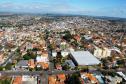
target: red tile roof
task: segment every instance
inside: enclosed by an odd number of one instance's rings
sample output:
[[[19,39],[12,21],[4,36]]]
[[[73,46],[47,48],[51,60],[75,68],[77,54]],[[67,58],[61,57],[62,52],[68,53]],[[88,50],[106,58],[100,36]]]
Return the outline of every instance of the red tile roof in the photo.
[[[15,78],[14,77],[13,84],[22,84],[22,78],[23,77],[19,76]]]

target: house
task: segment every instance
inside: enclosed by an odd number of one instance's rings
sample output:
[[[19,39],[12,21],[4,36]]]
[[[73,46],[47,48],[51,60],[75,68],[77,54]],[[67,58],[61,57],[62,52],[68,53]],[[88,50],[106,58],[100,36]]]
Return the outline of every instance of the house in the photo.
[[[62,66],[60,64],[56,64],[56,69],[58,70],[62,70]]]
[[[117,74],[119,74],[126,82],[126,75],[122,72],[117,72]]]
[[[18,77],[15,77],[12,84],[22,84],[22,77],[20,76],[16,76]]]
[[[41,51],[37,51],[38,56],[39,55],[43,53]]]
[[[91,40],[92,38],[92,36],[88,35],[84,35],[84,38],[87,40]]]
[[[74,35],[74,39],[78,42],[80,42],[81,38],[80,35]]]
[[[104,82],[102,78],[102,76],[98,75],[94,76],[96,77],[100,84],[104,84]]]
[[[87,73],[84,75],[89,78],[92,84],[97,84],[98,82],[97,78],[91,74]]]
[[[48,61],[48,57],[42,56],[37,56],[36,59],[37,62],[43,62],[47,63]]]
[[[33,49],[33,44],[29,42],[27,42],[26,45],[26,50],[31,49]]]
[[[113,47],[109,50],[114,51],[121,54],[121,50],[120,49],[116,47]]]
[[[44,63],[42,62],[40,63],[42,68],[44,69],[48,69],[49,68],[49,64],[48,63]]]
[[[19,69],[20,68],[28,68],[28,60],[20,60],[15,67],[15,68]]]
[[[125,47],[126,47],[126,38],[125,38],[122,43],[122,46]]]
[[[70,53],[67,51],[61,51],[61,55],[64,57],[68,55]]]
[[[0,37],[3,37],[4,33],[3,31],[0,31]]]
[[[40,56],[38,56],[36,57],[37,67],[42,67],[44,69],[48,69],[49,67],[49,65],[48,54],[44,54]]]
[[[42,46],[43,47],[47,46],[46,45],[46,43],[44,39],[40,41],[40,43]]]
[[[103,48],[95,47],[94,53],[94,57],[95,55],[96,57],[102,59],[100,58],[110,57],[111,55],[111,50],[110,49],[105,47]]]
[[[73,52],[75,51],[74,47],[71,45],[68,49],[68,51]]]
[[[2,52],[0,54],[0,64],[4,62],[4,58],[3,60],[4,56]]]
[[[25,75],[23,75],[22,78],[22,84],[37,84],[37,77]]]
[[[52,56],[55,57],[57,56],[57,52],[56,51],[52,51]]]
[[[75,66],[72,60],[66,60],[65,63],[66,64],[72,68],[75,68]]]
[[[31,68],[34,68],[35,66],[35,64],[34,59],[30,59],[28,62],[28,66]]]
[[[57,76],[53,75],[48,77],[49,83],[50,84],[56,84],[56,77]]]
[[[65,74],[58,74],[57,77],[60,81],[61,82],[63,82],[67,79],[66,78]]]
[[[47,57],[48,57],[48,52],[47,51],[43,51],[42,54],[42,56]]]

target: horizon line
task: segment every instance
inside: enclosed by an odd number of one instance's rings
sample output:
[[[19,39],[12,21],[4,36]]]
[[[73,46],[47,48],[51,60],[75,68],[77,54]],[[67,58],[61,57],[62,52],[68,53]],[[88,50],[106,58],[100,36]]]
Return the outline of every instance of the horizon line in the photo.
[[[92,15],[80,14],[76,14],[62,13],[39,13],[25,12],[5,12],[0,11],[0,16],[3,15],[1,13],[3,13],[4,16],[4,13],[7,15],[22,14],[25,14],[23,15],[28,14],[33,15],[31,14],[36,15],[55,15],[59,16],[57,15],[62,16],[82,16],[93,17],[97,17],[101,18],[99,17],[104,18],[115,18],[126,19],[126,17],[120,17],[116,16],[118,17],[114,16],[110,16],[98,15]]]

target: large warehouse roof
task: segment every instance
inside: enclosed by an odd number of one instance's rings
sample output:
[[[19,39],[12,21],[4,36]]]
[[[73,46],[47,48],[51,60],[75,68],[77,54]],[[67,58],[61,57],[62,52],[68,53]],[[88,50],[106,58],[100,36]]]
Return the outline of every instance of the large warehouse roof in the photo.
[[[101,63],[100,62],[96,57],[95,59],[95,55],[94,57],[89,51],[74,51],[76,52],[71,52],[71,54],[78,64],[79,65],[93,65]]]

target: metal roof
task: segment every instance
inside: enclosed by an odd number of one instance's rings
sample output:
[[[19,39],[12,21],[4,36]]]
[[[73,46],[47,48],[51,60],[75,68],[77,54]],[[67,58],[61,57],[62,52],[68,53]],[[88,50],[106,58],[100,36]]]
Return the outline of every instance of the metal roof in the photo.
[[[17,64],[16,66],[28,66],[28,60],[20,60]]]
[[[79,66],[80,65],[92,65],[99,64],[101,62],[99,60],[88,51],[74,51],[76,52],[71,52],[71,54],[77,62]]]

